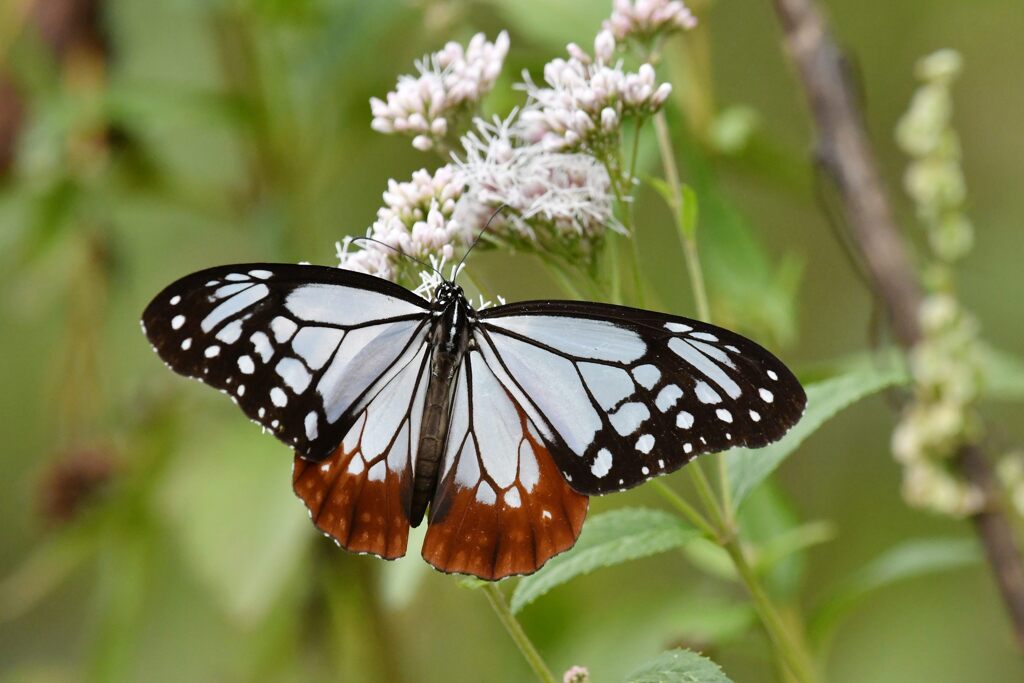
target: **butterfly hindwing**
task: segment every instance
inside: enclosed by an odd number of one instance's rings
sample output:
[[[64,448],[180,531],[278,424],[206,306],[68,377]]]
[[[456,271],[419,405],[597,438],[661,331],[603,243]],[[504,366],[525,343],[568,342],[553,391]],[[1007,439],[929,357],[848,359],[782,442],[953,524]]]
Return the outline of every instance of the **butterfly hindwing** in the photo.
[[[150,303],[143,315],[143,328],[160,357],[176,372],[198,379],[229,394],[248,416],[307,458],[318,461],[331,455],[365,404],[371,387],[394,371],[401,360],[424,344],[428,302],[397,285],[368,275],[319,266],[252,264],[220,267],[194,273],[170,285]]]
[[[654,476],[677,469],[697,455],[739,446],[760,447],[778,439],[801,417],[807,399],[798,381],[778,359],[755,343],[732,332],[694,320],[623,307],[582,302],[524,302],[483,310],[476,340],[502,367],[528,400],[527,411],[535,421],[562,473],[580,493],[599,494],[632,487]]]
[[[327,459],[319,463],[295,456],[292,487],[309,509],[311,519],[318,528],[348,550],[393,559],[405,555],[408,537],[414,467],[428,374],[429,351],[424,346],[392,376],[373,389],[373,395],[341,442]]]
[[[572,490],[558,470],[549,451],[517,398],[505,388],[479,351],[471,350],[465,357],[456,382],[447,446],[430,512],[429,525],[422,552],[428,562],[442,571],[471,574],[489,580],[534,572],[552,556],[573,546],[579,534],[588,508],[588,498]]]

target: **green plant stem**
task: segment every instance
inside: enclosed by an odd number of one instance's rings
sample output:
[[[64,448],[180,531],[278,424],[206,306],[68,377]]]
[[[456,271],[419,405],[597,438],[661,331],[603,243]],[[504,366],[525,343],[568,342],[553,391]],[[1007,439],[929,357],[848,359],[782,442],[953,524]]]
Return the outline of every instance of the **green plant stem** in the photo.
[[[511,611],[503,595],[495,583],[487,583],[482,589],[487,598],[498,617],[540,681],[544,683],[557,683],[556,679]]]
[[[683,202],[680,179],[664,111],[658,111],[653,118],[666,181],[671,189],[671,208],[674,216],[679,216]],[[710,321],[710,309],[697,249],[696,238],[679,231],[687,266],[687,269],[698,315],[702,320]]]
[[[670,135],[663,110],[654,115],[654,124],[666,180],[671,190],[671,208],[675,217],[680,215],[683,201],[680,178],[671,142]],[[687,235],[680,226],[679,232],[693,295],[699,318],[707,322],[711,322],[711,314],[695,235]],[[732,503],[727,460],[721,456],[718,460],[718,472],[719,486],[725,523],[729,527],[734,526],[734,511]]]
[[[786,626],[775,606],[760,582],[759,578],[750,565],[739,541],[735,536],[726,540],[722,546],[729,555],[740,577],[752,599],[761,621],[773,643],[776,654],[782,659],[793,680],[803,683],[809,683],[815,680],[814,669],[809,655],[800,640],[796,638]]]
[[[706,519],[703,515],[681,496],[663,482],[657,479],[652,479],[650,484],[662,497],[711,540],[717,539],[719,533]]]

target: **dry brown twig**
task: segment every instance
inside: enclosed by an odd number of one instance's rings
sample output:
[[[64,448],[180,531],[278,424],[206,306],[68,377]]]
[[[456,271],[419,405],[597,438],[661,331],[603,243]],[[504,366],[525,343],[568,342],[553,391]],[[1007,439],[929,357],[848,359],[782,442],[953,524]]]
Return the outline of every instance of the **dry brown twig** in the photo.
[[[785,45],[795,65],[813,115],[817,136],[818,162],[837,187],[843,206],[847,228],[860,251],[876,292],[884,304],[898,342],[908,350],[922,337],[917,316],[922,292],[882,184],[874,155],[863,121],[855,89],[851,87],[843,54],[814,0],[772,0],[784,32]],[[962,476],[984,493],[987,501],[985,509],[970,518],[985,548],[987,558],[1012,623],[1018,646],[1024,650],[1024,566],[1016,547],[1012,528],[1001,506],[999,491],[988,461],[978,445],[963,445],[956,461]]]

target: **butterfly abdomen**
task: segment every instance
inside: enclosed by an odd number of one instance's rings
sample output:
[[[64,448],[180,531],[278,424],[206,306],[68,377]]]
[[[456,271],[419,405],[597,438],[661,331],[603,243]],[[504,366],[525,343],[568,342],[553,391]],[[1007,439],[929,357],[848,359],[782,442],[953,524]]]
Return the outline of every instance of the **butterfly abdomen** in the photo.
[[[437,487],[437,475],[447,441],[453,394],[453,384],[469,342],[469,330],[458,307],[464,302],[453,302],[434,322],[430,335],[431,353],[430,372],[424,404],[415,462],[415,473],[410,515],[410,522],[414,528],[420,523]]]

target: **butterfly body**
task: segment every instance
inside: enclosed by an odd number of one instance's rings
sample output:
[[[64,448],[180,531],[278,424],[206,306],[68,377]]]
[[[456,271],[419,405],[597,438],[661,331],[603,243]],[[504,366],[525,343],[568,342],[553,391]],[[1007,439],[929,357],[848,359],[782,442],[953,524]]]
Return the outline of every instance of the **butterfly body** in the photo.
[[[279,264],[242,264],[209,269],[182,278],[161,292],[143,313],[143,327],[156,352],[175,372],[197,378],[231,396],[244,413],[294,450],[293,487],[318,528],[348,550],[391,559],[405,554],[410,527],[428,519],[422,556],[440,570],[493,579],[536,571],[547,559],[575,544],[588,508],[588,496],[623,490],[680,468],[699,454],[741,446],[755,448],[779,439],[801,416],[807,399],[798,381],[777,358],[750,340],[722,328],[673,315],[590,302],[532,300],[475,311],[455,283],[441,282],[429,301],[393,283],[363,274],[333,268]]]
[[[419,525],[436,488],[438,467],[441,461],[446,443],[451,413],[453,386],[464,355],[470,344],[470,320],[475,318],[475,313],[459,287],[445,281],[438,289],[433,303],[432,324],[428,338],[431,349],[430,374],[427,384],[416,465],[410,514],[411,525],[415,527]]]

